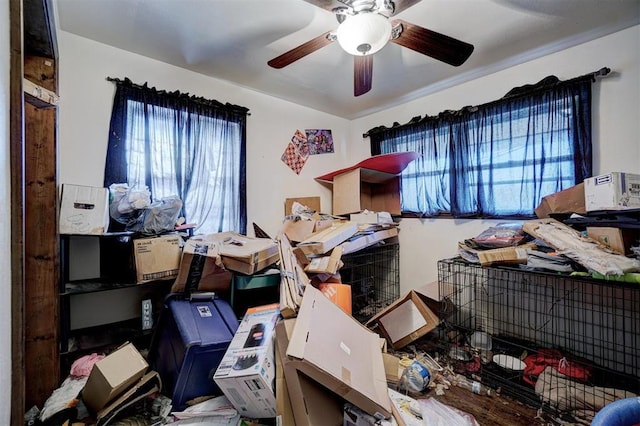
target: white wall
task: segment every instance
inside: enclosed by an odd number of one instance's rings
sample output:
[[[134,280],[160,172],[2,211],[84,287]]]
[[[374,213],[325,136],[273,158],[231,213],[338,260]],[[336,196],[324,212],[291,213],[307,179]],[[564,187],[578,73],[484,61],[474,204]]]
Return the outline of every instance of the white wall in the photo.
[[[0,168],[2,176],[0,180],[0,199],[5,201],[0,204],[0,215],[3,219],[3,224],[0,230],[0,251],[7,254],[12,252],[10,243],[11,231],[10,227],[11,207],[7,200],[10,200],[9,122],[10,52],[10,35],[9,2],[5,0],[0,0]],[[5,255],[0,258],[0,270],[5,272],[0,275],[0,396],[0,424],[10,424],[11,404],[11,297],[11,274],[6,272],[11,270],[11,255]]]
[[[107,76],[117,78],[129,77],[133,82],[172,91],[176,90],[250,108],[247,126],[247,173],[248,235],[254,235],[251,223],[255,222],[274,237],[284,216],[284,198],[317,195],[322,196],[322,208],[330,209],[330,191],[312,178],[349,164],[349,121],[235,86],[195,73],[85,39],[60,30],[58,35],[59,53],[59,182],[102,186],[109,124],[115,85],[105,80]],[[296,130],[308,128],[332,129],[336,153],[310,156],[300,175],[296,175],[279,158]]]
[[[456,110],[468,105],[477,105],[492,101],[501,97],[514,87],[537,82],[550,74],[564,80],[586,74],[604,67],[611,68],[612,74],[593,85],[593,121],[594,175],[613,171],[640,172],[640,25],[632,28],[487,76],[388,110],[359,119],[352,122],[352,139],[356,141],[371,128],[381,125],[390,126],[395,122],[404,123],[418,115],[436,115],[441,111],[449,109]],[[455,256],[457,242],[476,235],[497,221],[438,219],[430,220],[402,219],[400,225],[400,254],[401,288],[403,292],[437,279],[437,260]],[[364,155],[369,144],[357,144],[364,150],[358,154]]]
[[[595,173],[617,170],[640,173],[640,110],[639,55],[640,25],[612,35],[491,75],[352,122],[290,103],[91,41],[65,32],[59,32],[60,63],[59,152],[60,182],[102,185],[108,128],[114,88],[104,77],[128,77],[133,81],[168,90],[178,90],[247,107],[252,111],[248,121],[248,234],[252,235],[251,222],[255,223],[274,236],[283,216],[283,200],[288,197],[318,195],[322,196],[322,210],[330,211],[330,190],[312,180],[316,176],[352,164],[370,155],[368,141],[361,136],[372,127],[408,121],[411,117],[485,103],[501,97],[513,87],[536,82],[551,74],[567,79],[591,72],[605,66],[613,70],[613,74],[594,85],[593,129]],[[455,255],[457,241],[475,236],[496,221],[437,219],[431,220],[403,219],[400,226],[401,268],[401,293],[437,279],[437,260]],[[337,153],[312,156],[299,176],[290,171],[279,158],[295,129],[326,128],[332,130]]]

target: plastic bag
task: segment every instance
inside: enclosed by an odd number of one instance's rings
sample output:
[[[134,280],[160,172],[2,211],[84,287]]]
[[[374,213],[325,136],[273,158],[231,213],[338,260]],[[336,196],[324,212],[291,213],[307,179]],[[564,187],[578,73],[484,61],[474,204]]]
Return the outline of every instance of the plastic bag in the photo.
[[[509,223],[502,223],[487,229],[471,240],[480,247],[489,249],[516,246],[522,243],[525,238],[525,234],[521,224]]]
[[[431,426],[480,426],[474,417],[470,414],[444,404],[431,397],[431,398],[419,400],[423,422],[423,424]]]
[[[110,198],[109,209],[110,217],[119,223],[125,225],[126,229],[130,231],[129,227],[136,226],[144,212],[143,210],[151,205],[151,194],[147,187],[140,188],[140,187],[131,188],[128,183],[117,183],[109,186]]]
[[[138,231],[147,234],[158,234],[167,231],[174,230],[179,215],[182,208],[182,201],[176,196],[171,196],[162,199],[158,202],[154,202],[152,205],[145,209],[141,220],[138,224],[138,229],[129,229],[133,231]]]

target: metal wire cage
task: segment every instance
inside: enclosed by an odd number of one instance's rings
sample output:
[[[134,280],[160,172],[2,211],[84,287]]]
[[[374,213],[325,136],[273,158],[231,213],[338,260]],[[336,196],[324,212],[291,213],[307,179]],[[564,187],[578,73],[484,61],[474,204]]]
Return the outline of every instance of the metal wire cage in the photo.
[[[396,300],[399,296],[400,287],[399,278],[399,244],[386,244],[363,249],[343,256],[344,265],[340,270],[342,282],[351,285],[352,299],[352,317],[363,323]]]
[[[445,301],[441,315],[446,353],[459,355],[452,360],[461,373],[478,375],[484,383],[529,404],[560,417],[574,419],[589,419],[604,405],[617,399],[640,394],[640,285],[556,274],[532,272],[510,267],[483,267],[454,258],[438,261],[439,290]],[[482,353],[470,346],[470,336],[476,331],[483,331],[491,336],[491,351]],[[497,354],[501,360],[509,359],[513,364],[495,363]]]

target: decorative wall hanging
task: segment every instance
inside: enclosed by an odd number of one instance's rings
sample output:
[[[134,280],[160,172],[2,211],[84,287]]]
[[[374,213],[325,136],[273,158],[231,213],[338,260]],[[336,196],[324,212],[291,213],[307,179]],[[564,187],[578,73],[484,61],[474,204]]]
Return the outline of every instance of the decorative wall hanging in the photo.
[[[306,129],[306,137],[310,155],[330,153],[334,153],[334,148],[331,130],[321,129]]]
[[[309,146],[307,142],[307,136],[297,129],[281,157],[281,160],[292,170],[297,174],[301,174],[300,173],[309,156]]]

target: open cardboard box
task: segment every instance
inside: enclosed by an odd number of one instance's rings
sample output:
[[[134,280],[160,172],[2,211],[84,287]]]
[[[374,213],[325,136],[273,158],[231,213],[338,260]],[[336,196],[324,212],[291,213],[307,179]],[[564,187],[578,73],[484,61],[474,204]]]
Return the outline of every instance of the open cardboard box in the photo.
[[[278,360],[282,365],[284,376],[283,387],[276,386],[276,401],[277,413],[283,425],[300,426],[323,426],[327,424],[337,425],[342,424],[343,417],[342,408],[345,400],[297,370],[294,363],[299,362],[287,357],[286,352],[296,322],[295,318],[280,320],[276,326],[276,343]]]
[[[395,175],[358,168],[333,177],[333,215],[343,215],[360,212],[365,210],[390,212],[393,216],[401,214],[400,197],[400,178]]]
[[[333,185],[333,215],[344,215],[368,210],[382,212],[387,212],[393,215],[401,215],[400,202],[400,180],[399,176],[406,167],[419,156],[416,152],[397,152],[393,153],[383,154],[370,157],[352,166],[334,171],[315,178],[319,182]]]
[[[439,318],[429,306],[434,300],[419,290],[414,289],[371,318],[365,325],[372,327],[377,325],[381,333],[388,341],[393,349],[398,349],[403,347],[428,333],[436,328],[439,323]]]
[[[144,375],[148,368],[148,364],[132,343],[127,343],[94,364],[86,383],[81,392],[81,396],[86,406],[94,413],[101,411],[106,405],[125,392],[139,380]]]
[[[585,187],[583,182],[574,186],[558,192],[543,197],[540,203],[535,209],[536,216],[539,218],[545,218],[554,213],[583,213],[586,211],[585,206]]]
[[[367,329],[332,302],[321,292],[312,286],[307,286],[291,337],[286,352],[289,362],[285,367],[285,377],[288,368],[292,368],[321,384],[340,397],[379,419],[388,418],[392,415],[391,403],[387,391],[386,378],[379,336]],[[294,393],[290,387],[290,394]]]

